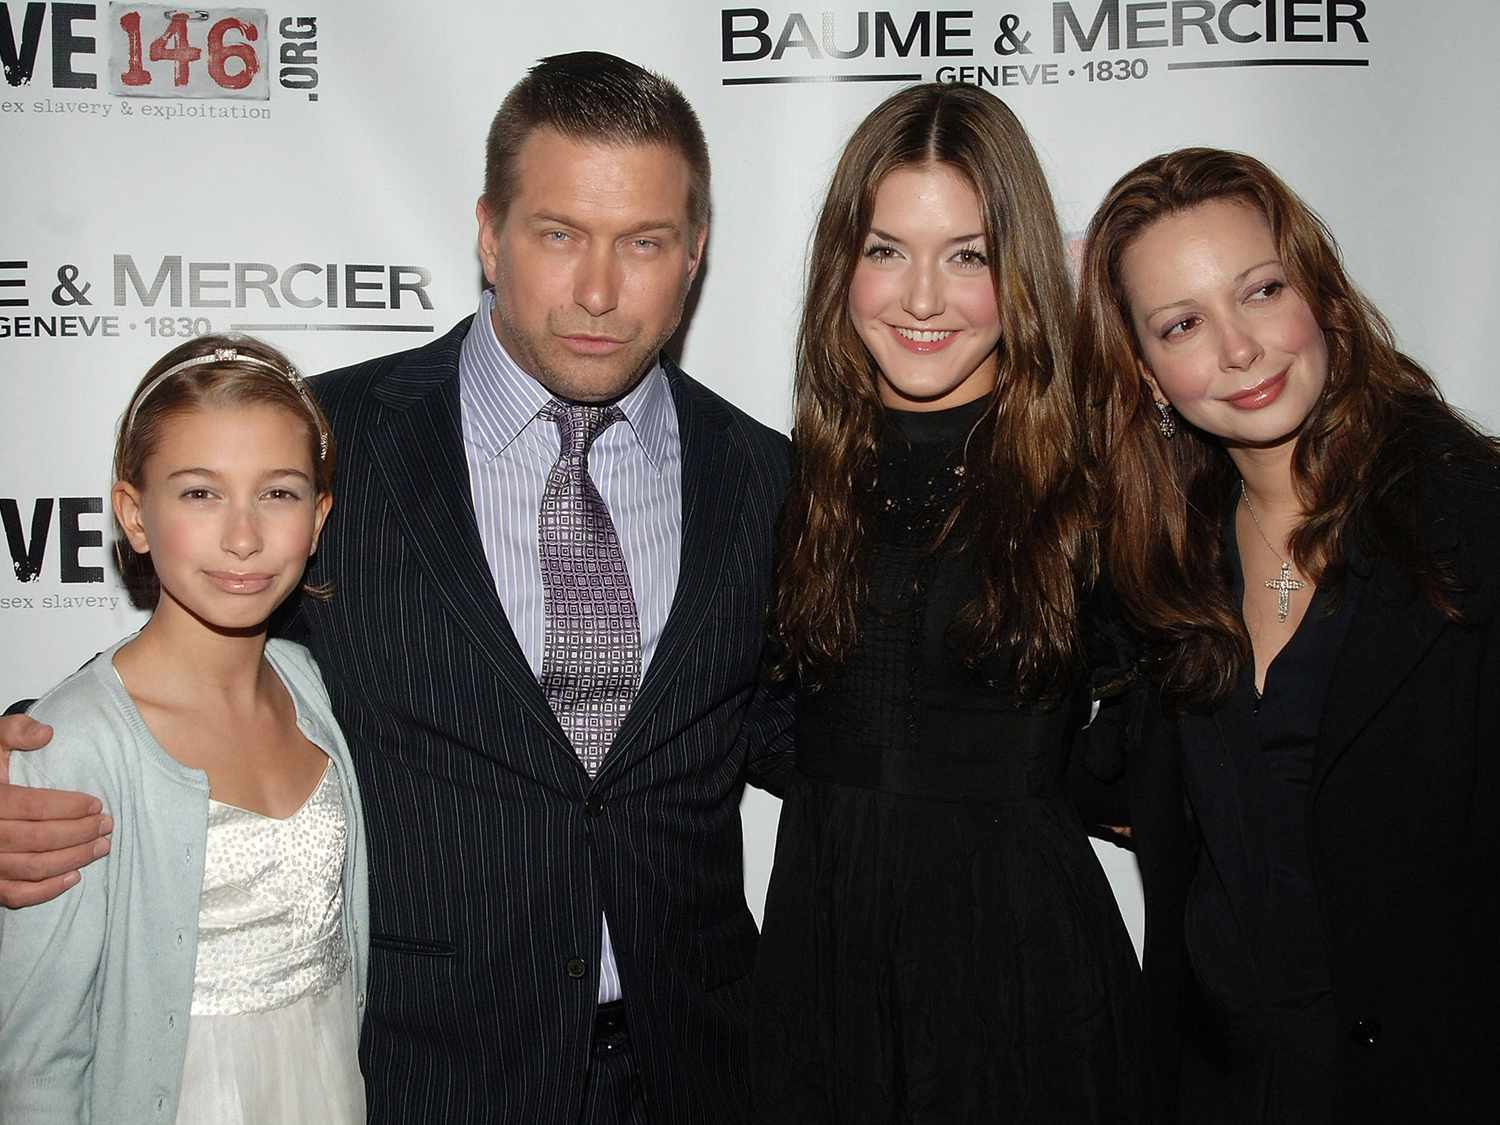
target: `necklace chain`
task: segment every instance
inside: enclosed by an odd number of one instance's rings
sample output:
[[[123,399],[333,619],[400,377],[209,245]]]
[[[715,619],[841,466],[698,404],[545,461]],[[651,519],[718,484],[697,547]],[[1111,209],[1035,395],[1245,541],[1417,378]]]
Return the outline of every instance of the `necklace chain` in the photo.
[[[1242,479],[1241,484],[1242,499],[1258,533],[1269,550],[1280,563],[1280,570],[1277,579],[1266,579],[1264,584],[1266,588],[1276,591],[1278,595],[1278,621],[1285,622],[1289,613],[1290,594],[1305,588],[1305,583],[1292,577],[1292,567],[1290,561],[1282,556],[1275,548],[1266,534],[1249,499],[1247,489]]]
[[[1241,493],[1243,501],[1256,529],[1266,546],[1281,564],[1287,565],[1288,561],[1274,547],[1266,534],[1250,501],[1245,484],[1242,479],[1241,484]]]

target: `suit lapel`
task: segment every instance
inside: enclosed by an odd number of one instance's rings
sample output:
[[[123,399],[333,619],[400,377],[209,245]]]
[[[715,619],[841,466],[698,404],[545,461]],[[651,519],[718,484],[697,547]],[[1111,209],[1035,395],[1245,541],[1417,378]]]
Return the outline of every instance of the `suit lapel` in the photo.
[[[1446,618],[1424,598],[1389,560],[1377,562],[1336,661],[1330,682],[1316,752],[1312,789],[1313,796],[1338,758],[1429,650],[1446,623]]]
[[[573,761],[577,760],[521,650],[503,610],[476,523],[466,460],[463,452],[458,383],[458,354],[464,333],[454,331],[451,352],[440,366],[423,369],[396,368],[372,392],[389,407],[379,424],[369,429],[365,456],[372,458],[393,499],[396,515],[412,549],[459,628],[469,635],[493,666],[505,687]]]
[[[1422,661],[1450,620],[1432,604],[1400,566],[1382,552],[1374,557],[1369,582],[1334,667],[1321,729],[1311,794],[1314,798],[1332,766]],[[1488,620],[1494,613],[1499,585],[1489,563],[1496,553],[1493,518],[1497,477],[1495,469],[1469,464],[1460,455],[1451,460],[1443,453],[1445,438],[1440,433],[1429,434],[1420,479],[1400,485],[1413,490],[1421,547],[1452,569],[1461,618],[1471,623]]]
[[[619,764],[632,740],[642,729],[676,675],[699,629],[708,617],[734,530],[738,525],[742,494],[728,478],[733,451],[728,428],[728,414],[717,400],[700,392],[674,365],[665,364],[678,414],[681,445],[682,533],[678,584],[664,629],[636,697],[599,772],[600,777]]]

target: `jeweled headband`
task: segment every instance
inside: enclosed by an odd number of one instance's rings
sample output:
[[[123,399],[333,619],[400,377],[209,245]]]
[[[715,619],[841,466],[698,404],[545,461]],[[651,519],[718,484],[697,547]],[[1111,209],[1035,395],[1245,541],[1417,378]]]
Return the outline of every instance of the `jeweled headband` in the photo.
[[[143,403],[166,381],[184,370],[202,365],[237,362],[266,368],[291,385],[305,404],[317,429],[319,445],[319,461],[327,460],[328,438],[321,416],[302,376],[292,366],[285,367],[253,355],[240,353],[237,348],[216,348],[213,353],[195,357],[176,364],[156,376],[138,395],[126,420],[125,433],[129,432]]]

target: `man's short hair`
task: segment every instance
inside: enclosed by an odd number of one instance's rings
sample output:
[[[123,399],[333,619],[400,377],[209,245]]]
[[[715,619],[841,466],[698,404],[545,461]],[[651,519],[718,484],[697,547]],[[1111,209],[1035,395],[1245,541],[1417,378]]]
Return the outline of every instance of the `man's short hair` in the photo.
[[[681,153],[690,168],[688,206],[693,232],[703,230],[710,216],[710,165],[706,142],[696,113],[675,83],[626,60],[608,53],[587,51],[550,56],[539,61],[509,92],[493,120],[487,139],[484,199],[495,222],[502,220],[516,190],[516,163],[520,149],[535,130],[549,127],[569,139],[611,145],[661,145]]]

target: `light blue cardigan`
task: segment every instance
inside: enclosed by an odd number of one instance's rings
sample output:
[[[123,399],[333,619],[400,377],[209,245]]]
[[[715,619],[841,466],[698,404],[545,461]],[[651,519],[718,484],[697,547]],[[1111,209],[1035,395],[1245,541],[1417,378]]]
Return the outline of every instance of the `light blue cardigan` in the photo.
[[[0,912],[0,1122],[18,1125],[172,1123],[175,1119],[192,999],[209,796],[207,776],[172,759],[151,735],[114,669],[112,657],[124,640],[89,663],[36,703],[29,713],[55,727],[53,742],[42,750],[11,755],[11,780],[25,785],[77,790],[97,795],[115,819],[111,854],[84,869],[80,883],[49,904]],[[359,1017],[363,1021],[368,960],[368,899],[364,823],[352,765],[317,666],[303,647],[271,639],[265,655],[292,695],[301,732],[328,754],[337,773],[349,825],[344,871],[344,913]]]

